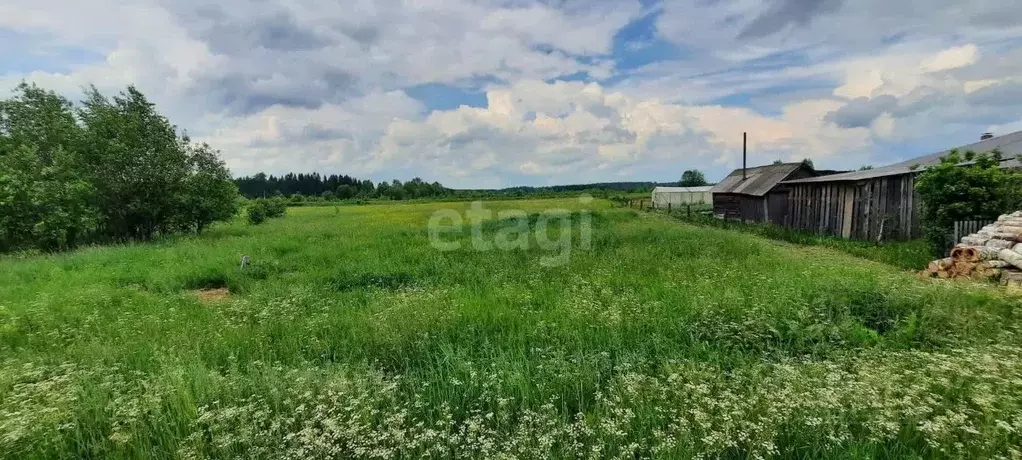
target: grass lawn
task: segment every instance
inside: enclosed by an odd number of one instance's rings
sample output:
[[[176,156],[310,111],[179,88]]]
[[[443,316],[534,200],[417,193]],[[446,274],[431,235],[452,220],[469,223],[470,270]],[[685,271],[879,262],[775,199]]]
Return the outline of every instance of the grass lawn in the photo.
[[[531,228],[542,226],[535,213],[561,207],[573,223],[570,255],[557,264],[535,239],[522,250],[474,250],[468,225],[439,234],[462,249],[442,252],[431,245],[426,223],[436,209],[468,210],[469,202],[291,208],[286,217],[253,227],[242,222],[216,227],[203,235],[142,245],[88,248],[71,253],[0,260],[0,457],[9,458],[649,458],[935,458],[1022,456],[1022,303],[992,287],[918,279],[909,272],[834,249],[779,242],[732,230],[683,224],[663,216],[570,199],[487,202],[487,209],[522,209]],[[492,220],[474,237],[487,243],[507,236],[510,220]],[[228,288],[228,297],[201,301],[196,289]],[[249,255],[251,266],[239,269],[240,256]]]

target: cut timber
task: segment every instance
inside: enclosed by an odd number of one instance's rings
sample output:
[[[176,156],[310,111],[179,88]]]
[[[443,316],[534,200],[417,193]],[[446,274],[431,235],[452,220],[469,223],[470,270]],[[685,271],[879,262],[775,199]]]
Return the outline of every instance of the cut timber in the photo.
[[[975,264],[968,262],[956,262],[954,265],[954,271],[956,275],[961,276],[969,276],[974,271]]]
[[[949,258],[940,259],[935,261],[939,270],[947,270],[953,267],[954,262],[952,258],[948,257]]]
[[[1011,241],[1000,239],[992,239],[986,242],[985,246],[991,247],[999,249],[1007,249],[1013,247],[1015,243]]]
[[[952,249],[950,253],[950,257],[955,260],[972,260],[975,253],[975,250],[967,246],[968,247],[956,248]]]
[[[999,259],[1012,265],[1015,267],[1022,268],[1022,255],[1009,249],[1004,249],[999,252]]]
[[[998,230],[998,231],[990,234],[991,240],[1004,240],[1010,242],[1017,242],[1019,239],[1019,233],[1011,233]]]
[[[977,236],[969,236],[961,238],[961,242],[968,245],[981,246],[985,245],[990,239],[989,237]]]
[[[989,260],[983,262],[983,265],[989,268],[1004,268],[1009,266],[1010,264],[1002,260]]]
[[[1016,270],[1008,269],[1002,269],[1001,279],[1002,283],[1008,281],[1015,281],[1022,282],[1022,273]]]
[[[995,248],[987,247],[976,247],[975,249],[973,261],[983,261],[994,260],[998,259],[999,250]]]
[[[1022,210],[998,216],[996,221],[986,224],[973,233],[958,239],[950,250],[949,257],[932,261],[920,274],[929,277],[935,276],[946,279],[951,278],[967,278],[979,281],[987,281],[999,278],[1010,290],[1015,289],[1022,295]],[[963,228],[977,229],[976,222],[965,222],[964,226],[956,224],[956,235]]]

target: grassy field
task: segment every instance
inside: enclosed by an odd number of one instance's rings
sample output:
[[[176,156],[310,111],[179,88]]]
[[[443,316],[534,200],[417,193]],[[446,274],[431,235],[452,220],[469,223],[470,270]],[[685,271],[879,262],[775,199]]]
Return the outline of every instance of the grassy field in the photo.
[[[848,240],[838,237],[820,235],[812,232],[791,229],[767,223],[744,222],[720,219],[708,214],[697,214],[687,215],[683,212],[674,211],[671,216],[689,224],[738,231],[771,239],[808,246],[820,246],[833,248],[860,257],[888,264],[912,271],[920,270],[936,257],[926,240],[921,238],[907,241],[886,241],[879,243],[867,241]]]
[[[463,248],[445,252],[432,247],[426,223],[436,209],[465,210],[469,202],[293,208],[287,217],[253,227],[240,222],[213,229],[203,236],[143,245],[91,248],[66,254],[0,259],[0,456],[7,458],[696,458],[1019,458],[1022,441],[1022,346],[1020,302],[989,287],[921,280],[895,266],[862,259],[834,249],[778,242],[731,230],[687,225],[662,216],[572,199],[490,202],[488,209],[520,209],[530,214],[529,225],[542,227],[536,214],[555,207],[570,210],[573,249],[564,264],[542,264],[551,255],[534,240],[525,249],[473,251],[467,225],[440,233]],[[493,220],[475,237],[490,241],[506,236],[509,221]],[[201,300],[196,290],[227,287],[227,298]],[[250,255],[252,265],[239,270],[240,256]]]

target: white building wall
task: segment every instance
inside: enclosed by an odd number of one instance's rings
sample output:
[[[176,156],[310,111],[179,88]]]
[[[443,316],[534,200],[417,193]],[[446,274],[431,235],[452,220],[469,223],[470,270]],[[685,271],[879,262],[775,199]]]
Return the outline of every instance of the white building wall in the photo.
[[[712,193],[708,192],[692,192],[664,191],[654,190],[652,194],[652,200],[654,208],[667,208],[669,205],[675,208],[686,205],[707,204],[712,203]]]

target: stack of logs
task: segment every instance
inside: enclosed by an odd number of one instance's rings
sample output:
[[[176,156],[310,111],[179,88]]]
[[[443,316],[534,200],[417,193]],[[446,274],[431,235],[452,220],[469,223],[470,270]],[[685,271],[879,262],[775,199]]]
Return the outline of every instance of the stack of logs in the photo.
[[[951,250],[950,257],[932,261],[922,273],[926,277],[951,278],[968,278],[987,281],[998,280],[1004,285],[1016,288],[1022,288],[1022,210],[1014,213],[1000,216],[997,221],[968,236],[961,238],[961,243]]]

